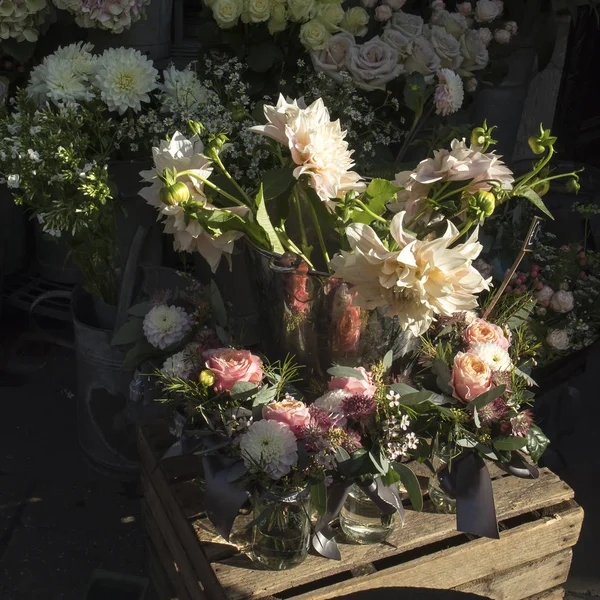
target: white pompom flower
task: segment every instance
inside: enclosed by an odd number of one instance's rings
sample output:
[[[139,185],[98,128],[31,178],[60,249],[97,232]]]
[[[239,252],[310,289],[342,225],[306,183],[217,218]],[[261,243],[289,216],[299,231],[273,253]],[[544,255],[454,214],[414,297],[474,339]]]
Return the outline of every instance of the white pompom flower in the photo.
[[[279,479],[289,473],[298,460],[297,447],[297,441],[295,436],[287,425],[273,420],[264,419],[252,423],[245,434],[240,437],[240,449],[245,465],[252,470],[260,469],[266,473],[273,479]]]
[[[507,351],[502,348],[498,345],[493,343],[483,343],[473,345],[469,348],[468,352],[477,355],[492,371],[497,371],[504,372],[510,370],[512,366],[512,362]]]
[[[182,307],[174,306],[160,305],[152,308],[146,315],[143,322],[143,328],[144,334],[149,343],[162,350],[175,343],[181,341],[190,330],[192,325],[192,320]]]
[[[166,376],[174,378],[186,379],[190,376],[192,366],[187,359],[186,351],[181,351],[167,358],[161,368],[161,372]]]
[[[443,68],[437,74],[439,82],[436,88],[434,96],[434,100],[436,108],[436,114],[446,116],[455,113],[461,108],[464,98],[464,89],[461,77],[451,69]]]

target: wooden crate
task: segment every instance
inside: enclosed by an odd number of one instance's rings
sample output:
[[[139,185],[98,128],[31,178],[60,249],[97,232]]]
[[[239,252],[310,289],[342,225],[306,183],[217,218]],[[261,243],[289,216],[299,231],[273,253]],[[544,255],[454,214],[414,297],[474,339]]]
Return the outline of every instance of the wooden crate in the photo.
[[[290,571],[277,572],[255,569],[247,557],[211,531],[210,523],[201,514],[201,493],[192,479],[198,471],[198,459],[190,456],[173,458],[159,463],[158,459],[173,440],[164,421],[153,421],[139,426],[138,439],[142,463],[143,511],[148,539],[148,554],[151,574],[162,598],[185,600],[220,600],[267,599],[325,600],[360,591],[388,587],[421,587],[458,590],[504,600],[558,600],[569,571],[573,546],[579,537],[584,511],[574,502],[572,489],[547,469],[542,469],[539,480],[521,480],[490,468],[501,534],[500,540],[476,539],[456,531],[454,516],[426,512],[418,513],[407,509],[405,526],[396,528],[387,543],[376,545],[339,544],[343,560],[338,562],[311,555],[298,567]]]

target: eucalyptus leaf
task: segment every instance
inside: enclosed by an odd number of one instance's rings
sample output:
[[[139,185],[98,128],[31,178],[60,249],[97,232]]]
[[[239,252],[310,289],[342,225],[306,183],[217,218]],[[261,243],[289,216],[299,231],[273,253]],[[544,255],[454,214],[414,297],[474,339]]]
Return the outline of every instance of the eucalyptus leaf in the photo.
[[[384,485],[389,486],[393,485],[401,481],[401,478],[397,471],[393,468],[390,468],[385,475],[381,475],[381,480]]]
[[[554,220],[554,217],[544,203],[541,197],[531,188],[528,188],[520,192],[520,195],[528,200],[539,210],[551,219]]]
[[[432,394],[426,390],[416,392],[404,395],[400,399],[400,403],[405,406],[410,406],[421,403],[426,402],[431,400]]]
[[[500,385],[493,388],[485,392],[469,402],[468,406],[473,409],[478,409],[483,407],[492,402],[499,397],[503,395],[506,389],[506,385]]]
[[[380,474],[384,475],[388,472],[389,466],[387,460],[380,452],[378,447],[370,449],[372,450],[369,453],[369,457],[372,463]]]
[[[256,395],[258,388],[256,384],[242,381],[239,381],[234,384],[229,393],[231,398],[239,401],[243,401],[248,399]]]
[[[149,302],[142,302],[131,306],[127,311],[129,315],[137,317],[145,317],[146,315],[151,309],[153,305]]]
[[[406,489],[413,507],[416,511],[421,512],[423,505],[423,500],[419,482],[413,471],[407,466],[398,462],[394,462],[393,465],[394,470],[399,474],[403,485]]]
[[[111,345],[115,346],[131,344],[136,342],[141,339],[145,339],[143,329],[143,320],[139,318],[133,318],[125,323],[116,333],[111,340]]]
[[[403,383],[394,383],[389,386],[390,389],[397,393],[401,396],[418,392],[415,388]]]
[[[382,360],[383,365],[386,372],[390,370],[392,366],[394,354],[392,350],[389,350],[384,356]]]
[[[475,425],[477,428],[481,428],[481,423],[480,421],[478,412],[476,407],[473,407],[473,418]]]
[[[452,389],[450,385],[451,377],[451,373],[450,369],[446,363],[442,360],[438,358],[435,358],[432,363],[432,369],[436,376],[436,384],[443,393],[452,395]]]
[[[144,361],[161,353],[144,338],[137,341],[132,348],[130,348],[125,357],[123,363],[123,369],[132,369]]]
[[[256,395],[254,399],[253,406],[261,406],[267,404],[275,399],[277,392],[276,387],[268,386],[263,386]]]
[[[327,373],[333,377],[348,378],[353,378],[361,380],[365,380],[363,374],[358,370],[354,368],[341,366],[336,365],[328,369]]]
[[[272,250],[276,253],[280,254],[284,254],[285,251],[273,226],[266,208],[262,184],[256,197],[256,207],[257,205],[256,221],[263,229],[267,237]]]
[[[543,432],[537,425],[532,425],[529,431],[526,439],[527,443],[526,447],[533,461],[537,463],[546,449],[550,441]]]
[[[334,455],[337,462],[340,463],[351,460],[351,456],[350,455],[344,448],[340,447],[338,447],[335,451]]]
[[[527,438],[522,437],[510,436],[502,436],[493,441],[493,445],[497,450],[504,451],[509,451],[518,450],[526,446],[528,442]]]

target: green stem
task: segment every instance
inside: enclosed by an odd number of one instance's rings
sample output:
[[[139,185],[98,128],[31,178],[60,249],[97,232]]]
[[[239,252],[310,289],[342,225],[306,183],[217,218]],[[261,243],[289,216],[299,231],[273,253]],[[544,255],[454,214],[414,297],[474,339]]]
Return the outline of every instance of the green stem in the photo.
[[[298,187],[296,184],[293,189],[293,198],[299,224],[300,229],[301,241],[301,245],[304,252],[308,255],[310,255],[310,248],[305,227],[304,220],[301,208],[300,200],[298,192]]]
[[[425,214],[430,207],[431,206],[427,205],[420,211],[411,219],[406,223],[406,228],[410,228],[415,222]]]
[[[458,241],[464,234],[468,232],[468,231],[472,226],[474,221],[470,220],[465,224],[465,225],[459,232],[449,245],[452,245]]]
[[[300,256],[307,264],[311,269],[314,269],[314,266],[307,256],[301,251],[289,237],[286,232],[282,230],[278,230],[280,240],[285,247],[290,251]]]
[[[236,188],[240,192],[242,196],[246,201],[248,206],[252,206],[253,204],[252,200],[244,190],[231,175],[225,167],[220,158],[217,152],[215,150],[213,158],[225,176]]]
[[[549,162],[554,154],[554,150],[552,146],[550,146],[547,156],[545,158],[541,159],[534,171],[528,174],[523,175],[521,178],[517,179],[515,183],[514,189],[518,189],[529,181],[543,169]]]
[[[236,205],[241,206],[248,208],[248,205],[238,199],[227,192],[226,192],[207,179],[206,179],[191,171],[183,171],[178,173],[177,172],[177,177],[183,175],[187,175],[200,181],[223,196],[227,198],[236,204]]]
[[[312,203],[309,198],[306,198],[309,206],[312,219],[315,226],[318,239],[322,254],[325,260],[326,265],[329,265],[330,259],[326,247],[324,239],[316,211]]]
[[[420,106],[415,112],[415,117],[413,123],[397,156],[396,157],[396,164],[400,163],[402,159],[414,137],[422,125],[421,120],[423,113],[423,106]],[[428,111],[424,120],[428,117],[431,112],[433,104]]]
[[[357,205],[363,209],[364,211],[375,219],[387,224],[388,220],[378,215],[369,209],[362,201],[357,198],[354,201]]]

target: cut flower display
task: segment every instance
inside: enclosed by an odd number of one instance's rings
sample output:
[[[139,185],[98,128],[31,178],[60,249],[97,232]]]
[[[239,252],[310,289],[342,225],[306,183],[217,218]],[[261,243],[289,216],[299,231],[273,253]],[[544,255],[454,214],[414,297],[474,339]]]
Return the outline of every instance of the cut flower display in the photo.
[[[115,34],[121,33],[125,30],[130,28],[132,24],[145,16],[144,7],[149,4],[150,0],[53,0],[57,8],[65,10],[72,14],[80,27],[89,28],[96,28],[108,30]]]

